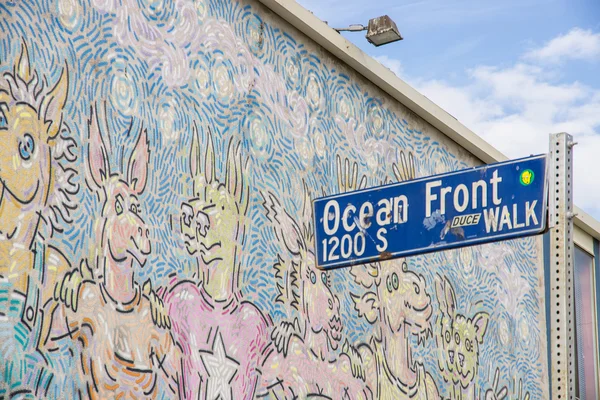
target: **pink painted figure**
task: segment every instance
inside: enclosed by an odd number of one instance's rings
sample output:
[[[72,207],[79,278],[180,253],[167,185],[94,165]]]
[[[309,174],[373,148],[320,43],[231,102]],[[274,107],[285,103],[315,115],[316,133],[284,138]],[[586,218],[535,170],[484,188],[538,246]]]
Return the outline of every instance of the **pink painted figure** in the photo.
[[[365,382],[354,375],[349,357],[338,352],[343,329],[338,298],[332,291],[329,274],[316,268],[315,263],[313,230],[311,226],[310,197],[306,184],[304,184],[302,223],[300,224],[284,210],[282,205],[275,195],[269,192],[263,194],[265,210],[278,239],[284,246],[288,253],[285,258],[278,255],[278,263],[274,265],[276,277],[280,279],[277,301],[285,305],[290,316],[294,310],[298,310],[300,319],[283,321],[273,329],[272,336],[275,347],[264,362],[263,369],[263,377],[258,397],[277,398],[304,398],[318,396],[325,398],[360,399],[372,399],[372,392]]]
[[[248,186],[241,154],[241,146],[230,140],[226,162],[225,182],[217,181],[215,174],[215,156],[212,136],[209,131],[206,151],[203,158],[197,128],[194,128],[190,159],[190,169],[193,180],[194,197],[182,205],[180,221],[187,251],[196,258],[198,271],[191,280],[179,281],[174,277],[170,287],[163,296],[172,324],[172,332],[176,341],[183,350],[184,394],[186,398],[221,399],[253,399],[260,373],[259,364],[268,345],[269,322],[255,305],[243,299],[239,287],[240,260],[244,238],[246,213],[248,204]]]
[[[92,108],[88,127],[89,137],[86,168],[86,183],[96,190],[103,204],[101,216],[96,219],[94,226],[97,243],[97,251],[91,262],[91,269],[84,260],[78,270],[71,271],[65,279],[66,283],[73,277],[85,278],[97,273],[93,279],[85,279],[72,293],[74,297],[69,299],[52,313],[52,329],[50,337],[44,345],[50,351],[60,343],[60,339],[69,336],[81,346],[78,365],[81,381],[85,383],[88,396],[92,398],[151,398],[157,395],[157,379],[166,378],[171,389],[176,393],[180,378],[178,351],[168,331],[155,325],[149,297],[151,293],[142,289],[135,279],[135,269],[144,267],[151,251],[150,232],[142,217],[143,213],[139,197],[144,192],[148,174],[149,151],[146,129],[141,130],[134,149],[130,156],[126,174],[111,173],[109,162],[109,149],[104,141],[99,128],[99,118]]]

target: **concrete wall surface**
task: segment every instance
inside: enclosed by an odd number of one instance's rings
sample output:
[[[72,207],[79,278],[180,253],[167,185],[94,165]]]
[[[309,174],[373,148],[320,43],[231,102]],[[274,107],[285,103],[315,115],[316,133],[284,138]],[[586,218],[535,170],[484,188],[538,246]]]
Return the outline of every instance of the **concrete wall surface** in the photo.
[[[548,377],[542,239],[527,238],[325,272],[315,267],[311,198],[478,165],[480,161],[256,2],[240,0],[24,0],[0,2],[0,398],[149,398],[248,399],[252,398],[415,399],[548,399]]]

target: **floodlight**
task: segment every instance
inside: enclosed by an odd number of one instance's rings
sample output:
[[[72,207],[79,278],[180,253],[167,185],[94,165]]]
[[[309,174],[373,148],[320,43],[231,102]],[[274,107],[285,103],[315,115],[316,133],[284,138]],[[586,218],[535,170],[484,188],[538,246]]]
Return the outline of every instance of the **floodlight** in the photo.
[[[346,28],[341,28],[335,29],[337,32],[346,31],[354,32],[367,30],[366,39],[375,46],[379,46],[398,41],[403,39],[394,21],[389,16],[385,15],[377,18],[370,19],[367,27],[360,24],[353,24]]]

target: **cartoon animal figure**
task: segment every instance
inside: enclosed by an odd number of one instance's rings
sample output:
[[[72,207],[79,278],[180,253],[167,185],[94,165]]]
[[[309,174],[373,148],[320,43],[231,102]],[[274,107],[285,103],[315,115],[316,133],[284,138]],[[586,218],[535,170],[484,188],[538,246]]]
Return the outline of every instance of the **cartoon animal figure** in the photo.
[[[322,395],[334,398],[351,398],[361,399],[372,398],[372,391],[365,383],[352,374],[352,367],[348,356],[337,352],[342,337],[343,325],[341,321],[339,299],[331,290],[330,277],[327,272],[319,270],[315,265],[314,240],[312,225],[311,198],[307,185],[303,181],[303,203],[301,222],[296,221],[284,208],[278,198],[271,192],[263,193],[263,204],[268,219],[272,224],[276,237],[287,251],[287,255],[278,255],[278,262],[274,265],[275,275],[279,280],[277,302],[285,304],[289,317],[295,311],[299,311],[299,319],[281,321],[273,330],[272,336],[277,352],[272,354],[263,367],[263,388],[279,397]],[[343,180],[338,174],[338,184],[346,190],[352,190],[366,185],[366,177],[357,187],[356,180]],[[337,159],[338,170],[343,169],[339,155]],[[345,167],[349,173],[349,162],[346,158]],[[358,165],[354,164],[354,176]]]
[[[440,309],[436,322],[436,332],[435,336],[438,352],[438,364],[439,370],[445,382],[451,384],[455,381],[459,381],[455,366],[455,343],[453,339],[453,318],[456,313],[456,303],[453,290],[446,290],[446,279],[443,280],[436,280],[436,292]]]
[[[38,234],[42,223],[50,223],[51,229],[58,228],[58,216],[71,223],[69,212],[77,207],[70,197],[80,189],[73,181],[75,170],[62,166],[59,160],[76,161],[72,152],[76,142],[60,134],[62,123],[62,111],[67,99],[68,87],[68,71],[66,65],[58,80],[50,90],[46,91],[42,81],[30,65],[27,45],[23,41],[20,55],[14,66],[14,70],[4,74],[4,81],[0,82],[0,169],[0,277],[9,281],[15,291],[23,295],[34,286],[43,292],[31,296],[32,311],[26,318],[32,323],[38,308],[51,297],[55,282],[70,266],[63,254],[57,249],[42,242]]]
[[[72,340],[81,344],[78,372],[90,398],[151,398],[157,395],[157,379],[164,377],[173,391],[177,390],[181,377],[179,369],[180,357],[168,331],[157,326],[153,322],[149,297],[135,280],[136,269],[144,267],[152,250],[149,229],[143,218],[143,209],[139,198],[146,188],[150,152],[146,129],[141,129],[135,146],[130,156],[126,174],[111,172],[109,160],[110,148],[101,134],[98,116],[92,107],[88,124],[88,145],[86,169],[86,183],[95,189],[102,203],[102,212],[94,225],[99,252],[91,262],[90,271],[103,271],[93,279],[85,279],[71,300],[70,308],[63,304],[52,313],[52,333],[45,345],[50,352],[61,344],[60,340]],[[68,273],[91,276],[88,265],[84,260],[78,270]]]
[[[190,158],[190,170],[193,181],[193,197],[181,206],[181,225],[186,247],[190,255],[196,256],[200,281],[204,282],[204,287],[208,295],[215,300],[222,301],[238,290],[238,281],[239,261],[241,249],[245,235],[245,222],[248,205],[249,189],[246,180],[246,163],[242,162],[241,145],[230,141],[226,160],[225,180],[222,182],[216,179],[215,155],[212,134],[209,129],[206,154],[202,158],[199,141],[198,130],[194,125]],[[204,165],[204,174],[201,170]]]
[[[453,289],[447,278],[438,276],[436,280],[436,292],[441,311],[438,317],[438,330],[436,330],[436,339],[439,351],[438,358],[438,363],[445,381],[453,383],[450,395],[450,399],[477,399],[476,381],[479,367],[479,346],[483,341],[490,315],[485,312],[478,312],[473,317],[469,318],[457,312],[456,305],[456,297]]]
[[[375,333],[372,338],[369,345],[364,344],[355,349],[347,344],[344,349],[351,356],[355,371],[361,371],[371,386],[376,388],[377,399],[439,399],[437,387],[431,376],[421,363],[414,361],[412,357],[411,337],[415,336],[419,344],[423,344],[432,332],[431,322],[432,308],[424,277],[409,270],[405,259],[401,258],[390,261],[351,267],[350,272],[356,283],[364,287],[368,291],[361,295],[350,293],[358,314],[374,326]],[[411,152],[406,156],[403,150],[400,154],[400,165],[393,164],[392,169],[397,180],[415,179],[414,159]],[[356,179],[355,172],[352,179]]]
[[[350,272],[355,282],[370,290],[362,295],[351,294],[357,313],[375,327],[375,332],[370,344],[375,357],[375,365],[365,365],[366,374],[372,385],[377,387],[377,399],[435,399],[439,398],[437,388],[430,374],[426,372],[423,365],[413,360],[410,340],[411,336],[416,336],[418,343],[424,343],[432,331],[430,320],[432,313],[432,308],[429,294],[427,293],[423,276],[409,270],[405,259],[398,259],[387,262],[376,263],[358,267],[352,267]]]
[[[310,210],[310,194],[305,183],[303,189],[304,193],[303,218],[302,227],[286,212],[278,198],[271,192],[263,193],[263,205],[265,209],[267,218],[272,224],[277,238],[284,246],[288,252],[288,257],[284,258],[278,254],[279,262],[274,265],[276,276],[282,280],[282,284],[278,284],[278,296],[276,301],[281,302],[291,309],[300,310],[302,325],[300,332],[304,341],[314,354],[320,359],[331,359],[334,353],[338,348],[343,326],[340,319],[339,300],[331,291],[329,274],[316,268],[314,253],[314,241]],[[280,350],[286,350],[283,341],[280,346]],[[282,324],[281,327],[290,325]]]
[[[41,310],[47,302],[54,304],[52,296],[55,283],[71,267],[65,256],[46,240],[55,233],[62,230],[62,223],[72,223],[70,214],[76,207],[72,197],[80,189],[75,179],[76,172],[68,165],[76,160],[74,140],[68,136],[68,128],[62,119],[62,111],[67,99],[69,75],[65,66],[56,82],[48,82],[33,69],[30,60],[27,44],[23,41],[12,71],[4,73],[0,81],[0,344],[3,375],[0,379],[0,394],[13,392],[37,394],[48,392],[50,383],[59,379],[37,379],[42,376],[54,376],[53,372],[60,372],[60,365],[58,370],[50,371],[48,357],[37,350],[40,336],[48,331],[50,325]]]
[[[268,337],[270,323],[256,306],[242,297],[239,286],[240,263],[244,238],[249,191],[245,164],[242,159],[241,146],[232,139],[229,143],[226,161],[225,181],[217,180],[214,147],[212,135],[209,130],[205,154],[202,156],[197,128],[194,126],[190,156],[190,170],[193,181],[193,197],[187,202],[182,204],[180,220],[182,233],[187,251],[196,258],[198,271],[193,278],[184,280],[174,277],[169,288],[164,295],[164,301],[171,320],[173,336],[183,350],[184,386],[184,397],[216,399],[251,399],[254,395],[259,375],[259,363],[269,342]]]

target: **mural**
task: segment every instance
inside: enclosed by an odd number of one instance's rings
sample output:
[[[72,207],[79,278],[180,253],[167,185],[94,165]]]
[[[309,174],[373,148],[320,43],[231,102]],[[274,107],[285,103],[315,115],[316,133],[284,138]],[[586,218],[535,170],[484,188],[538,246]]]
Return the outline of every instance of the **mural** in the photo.
[[[339,345],[344,327],[341,319],[339,298],[331,291],[331,278],[329,274],[316,268],[314,250],[314,232],[312,227],[311,194],[305,183],[303,185],[302,226],[287,213],[274,193],[263,194],[263,204],[267,218],[273,227],[276,238],[288,252],[285,258],[277,254],[277,262],[274,266],[275,276],[280,281],[276,284],[277,296],[275,301],[285,305],[287,314],[291,316],[293,308],[300,313],[292,320],[283,320],[273,330],[271,337],[279,354],[270,354],[263,364],[263,377],[264,385],[274,398],[305,398],[316,395],[331,398],[352,398],[363,399],[372,398],[373,394],[369,387],[352,369],[352,363],[347,354],[339,354]],[[305,371],[314,371],[307,375]]]
[[[371,387],[376,387],[378,398],[392,399],[405,397],[418,399],[439,398],[438,389],[430,374],[426,372],[422,363],[413,359],[413,350],[410,340],[413,336],[417,338],[418,344],[423,344],[430,336],[432,331],[431,320],[433,309],[423,276],[409,270],[405,259],[402,258],[387,262],[370,264],[366,266],[352,267],[350,272],[356,283],[370,290],[361,295],[350,293],[358,315],[365,318],[373,327],[369,345],[364,346],[372,355],[368,359],[373,360],[371,365],[366,365]],[[399,156],[401,163],[399,169],[396,163],[391,166],[398,181],[415,178],[414,156],[410,152],[408,158],[402,150]],[[357,180],[357,168],[355,164],[351,180]]]
[[[440,323],[440,329],[435,338],[440,352],[439,365],[440,371],[444,372],[444,378],[447,383],[452,382],[452,398],[472,398],[476,392],[475,381],[479,367],[479,346],[483,341],[489,319],[489,314],[485,312],[479,312],[472,318],[468,318],[456,312],[456,297],[450,283],[446,280],[441,283],[441,279],[436,282],[436,292],[441,306]]]
[[[241,157],[241,143],[229,142],[225,165],[226,169],[224,184],[216,178],[216,158],[212,136],[209,128],[206,154],[202,155],[197,131],[194,127],[190,156],[190,171],[193,182],[193,198],[182,204],[180,218],[182,235],[188,253],[196,258],[197,270],[191,277],[172,277],[171,281],[174,287],[168,290],[165,301],[172,324],[172,335],[184,350],[183,371],[187,386],[186,397],[197,398],[251,398],[255,392],[259,375],[259,364],[269,344],[268,328],[271,324],[254,304],[244,299],[239,288],[239,270],[245,266],[241,265],[248,202],[247,163]]]
[[[472,156],[255,2],[243,0],[25,0],[0,4],[0,344],[0,398],[407,399],[511,399],[548,398],[547,350],[541,239],[527,238],[324,272],[315,267],[311,201],[320,196],[460,169],[478,164]]]

